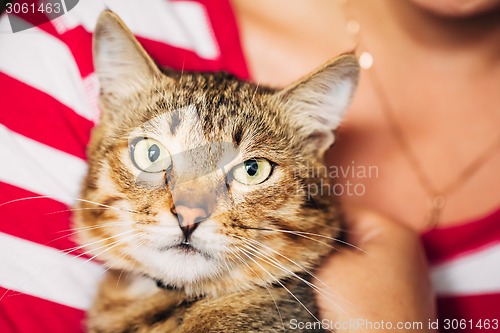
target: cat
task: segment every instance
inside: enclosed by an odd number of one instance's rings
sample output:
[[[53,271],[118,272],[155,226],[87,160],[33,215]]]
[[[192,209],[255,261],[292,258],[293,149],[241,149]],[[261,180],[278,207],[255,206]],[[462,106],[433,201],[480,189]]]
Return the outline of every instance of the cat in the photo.
[[[100,85],[101,119],[92,132],[88,150],[88,171],[81,190],[83,201],[76,210],[73,225],[78,234],[77,240],[91,254],[101,260],[108,269],[86,318],[87,332],[278,332],[291,330],[290,322],[316,322],[319,317],[313,290],[327,290],[310,284],[311,276],[323,257],[329,253],[341,227],[342,213],[337,201],[321,193],[308,193],[309,186],[320,184],[326,176],[313,171],[323,166],[323,154],[334,143],[334,133],[351,99],[357,83],[359,66],[353,54],[340,55],[311,74],[283,89],[266,88],[225,73],[182,73],[159,69],[118,16],[109,10],[99,16],[93,40],[94,64]],[[320,326],[307,332],[323,332]]]

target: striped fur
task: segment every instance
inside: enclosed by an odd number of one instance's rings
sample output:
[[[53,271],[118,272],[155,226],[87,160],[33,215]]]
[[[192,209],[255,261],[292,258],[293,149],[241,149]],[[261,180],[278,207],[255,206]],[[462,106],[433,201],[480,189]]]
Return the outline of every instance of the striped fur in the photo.
[[[111,268],[87,317],[88,332],[261,332],[282,330],[293,319],[313,321],[317,313],[308,274],[330,250],[334,238],[339,236],[341,213],[335,200],[321,193],[311,194],[307,189],[326,180],[313,171],[323,165],[323,153],[333,142],[333,131],[346,108],[357,81],[358,68],[354,56],[345,55],[331,61],[313,73],[283,90],[274,90],[243,81],[225,73],[189,73],[161,72],[116,15],[104,11],[97,24],[94,39],[95,65],[101,86],[100,104],[103,114],[99,125],[94,128],[88,149],[89,169],[82,190],[82,201],[74,219],[75,227],[85,228],[78,241]],[[172,158],[172,167],[161,173],[144,173],[131,162],[131,144],[141,137],[154,138],[168,150]],[[178,247],[183,236],[174,212],[180,201],[187,205],[203,204],[210,207],[211,215],[192,232],[190,249]],[[244,185],[229,177],[232,168],[251,158],[265,158],[273,164],[273,170],[265,181],[256,185]]]

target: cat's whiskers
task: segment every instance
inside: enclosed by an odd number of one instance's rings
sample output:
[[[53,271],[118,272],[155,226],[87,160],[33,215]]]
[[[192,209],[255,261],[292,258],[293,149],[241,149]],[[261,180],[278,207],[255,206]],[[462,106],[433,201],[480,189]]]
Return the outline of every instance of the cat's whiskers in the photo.
[[[227,260],[222,260],[228,271],[229,272],[233,270],[235,262],[233,257],[231,255],[233,255],[236,256],[237,254],[234,249],[229,249],[228,252],[230,255],[230,256],[229,256],[225,258]]]
[[[338,243],[351,247],[365,254],[370,256],[375,259],[375,257],[371,256],[368,252],[357,246],[353,244],[334,237],[329,236],[315,233],[299,231],[289,230],[284,229],[264,228],[256,228],[244,226],[239,226],[240,228],[247,229],[262,231],[287,233],[291,234],[311,240],[330,247],[338,252],[340,250],[330,244],[322,242],[311,237],[317,237],[331,240]]]
[[[281,270],[297,278],[306,284],[317,292],[329,299],[329,297],[324,294],[325,290],[308,281],[289,269],[285,267],[277,260],[263,253],[257,247],[250,245],[252,244],[247,244],[245,247],[250,251],[254,252],[261,259],[272,266]],[[332,297],[338,298],[338,295],[331,294]]]
[[[105,267],[103,274],[111,270],[115,266],[121,262],[124,261],[126,255],[127,254],[122,251],[119,251],[120,255],[115,259],[111,261],[107,262],[107,264]],[[122,268],[120,273],[119,278],[117,282],[117,287],[120,278],[125,268]]]
[[[107,207],[107,208],[119,211],[122,211],[130,213],[138,214],[142,214],[141,212],[134,210],[130,209],[126,209],[115,206],[112,206],[104,204],[94,201],[83,199],[78,198],[74,198],[75,200],[87,203],[89,203],[97,205],[101,207]]]
[[[104,207],[115,210],[138,214],[142,214],[140,212],[133,210],[129,209],[125,209],[118,207],[110,206],[105,204],[90,200],[68,196],[67,199],[71,199],[71,200],[94,204],[100,206],[100,207]],[[53,196],[43,195],[39,195],[41,196],[34,196],[15,199],[6,202],[0,203],[0,207],[5,206],[5,205],[14,203],[28,200],[43,199],[50,199],[58,201],[58,198],[57,198]]]
[[[335,242],[343,244],[363,253],[370,256],[375,259],[375,257],[371,256],[368,252],[357,246],[353,244],[334,237],[324,235],[315,233],[299,231],[295,231],[279,229],[270,229],[273,231],[293,234],[306,237],[302,235],[308,235],[322,238],[332,240]]]
[[[103,248],[105,249],[100,252],[86,260],[80,263],[82,265],[87,263],[93,260],[104,253],[119,245],[140,235],[140,233],[137,233],[130,236],[124,238],[116,240],[108,244],[95,248],[89,250],[82,253],[78,255],[74,256],[74,258],[78,258],[99,250]],[[108,237],[89,243],[62,251],[62,255],[69,255],[73,252],[85,247],[98,243],[111,239],[115,237],[119,237],[134,231],[136,230],[128,230],[128,231]],[[101,274],[102,275],[108,271],[111,267],[105,269]],[[121,251],[123,258],[125,257],[125,254]]]
[[[117,281],[117,287],[125,269],[127,272],[127,279],[129,275],[137,266],[137,261],[135,260],[132,261],[132,267],[128,267],[126,270],[125,268],[121,269],[121,271]],[[133,244],[132,243],[132,247],[140,247],[147,243],[147,241],[145,240],[141,240],[137,245]],[[122,252],[122,256],[120,256],[121,259],[119,260],[124,260],[124,259],[127,254],[126,252],[120,251],[121,254]],[[115,264],[114,264],[105,270],[107,271],[111,269]],[[130,263],[128,260],[127,263]]]
[[[330,290],[336,298],[338,298],[345,302],[349,302],[346,299],[339,295],[335,293],[335,291],[328,285],[320,279],[313,273],[305,267],[276,250],[271,247],[264,244],[254,239],[247,238],[239,236],[236,236],[239,238],[243,241],[250,245],[249,243],[252,243],[256,245],[264,248],[272,252],[288,261],[292,263],[309,275],[321,283],[322,285]]]
[[[246,257],[252,261],[270,276],[277,283],[291,295],[314,319],[315,321],[319,322],[320,320],[302,303],[285,285],[277,278],[267,270],[261,265],[253,258],[255,255],[254,253],[244,249],[240,247],[240,249],[241,253],[245,255]]]
[[[248,267],[255,276],[262,281],[262,285],[268,292],[274,304],[281,322],[282,323],[283,331],[286,332],[286,328],[285,327],[283,318],[279,309],[279,307],[267,284],[255,271],[235,250],[231,250],[230,252],[235,255],[241,264],[243,264]]]
[[[118,264],[122,262],[129,264],[131,263],[133,265],[130,267],[120,269],[120,273],[116,284],[117,288],[124,272],[125,271],[127,271],[127,276],[136,267],[136,263],[135,259],[134,261],[124,260],[127,255],[127,253],[123,251],[119,251],[120,254],[116,260],[108,262],[110,263],[109,267],[107,264],[105,271],[106,273]],[[139,242],[138,246],[140,246],[144,241],[140,242]]]
[[[259,82],[257,82],[256,86],[251,98],[251,103],[253,103],[257,92],[259,88],[260,84],[260,80]]]
[[[90,243],[88,243],[70,248],[62,251],[63,255],[68,255],[74,252],[83,248],[88,247],[95,244],[107,241],[108,240],[113,238],[122,236],[134,231],[135,230],[130,230],[114,235],[112,235],[108,237],[99,239]],[[78,257],[84,255],[93,250],[89,250],[77,256]]]
[[[106,246],[110,246],[112,247],[101,252],[89,259],[84,262],[85,263],[86,263],[92,260],[96,257],[102,254],[112,248],[116,247],[119,243],[121,241],[129,240],[136,236],[138,236],[138,234],[134,234],[133,237],[129,237],[110,243],[95,249],[90,250],[78,256],[75,257],[78,257],[87,254],[98,249],[108,247]],[[112,262],[107,262],[112,265],[108,266],[106,264],[104,271],[99,275],[103,275],[110,270],[115,266],[125,259],[126,253],[122,251],[119,251],[120,256]],[[127,274],[131,274],[129,273],[135,268],[136,264],[135,262],[132,262],[133,266],[127,269]],[[117,284],[118,285],[120,278],[122,275],[125,269],[124,267],[121,271]],[[131,263],[128,260],[127,263]],[[107,237],[109,238],[107,239],[111,238],[113,237]]]
[[[330,304],[331,304],[351,319],[354,318],[349,314],[338,304],[331,299],[330,296],[333,296],[333,298],[339,298],[335,295],[325,294],[326,291],[303,278],[294,272],[281,265],[278,261],[268,256],[267,256],[257,249],[250,247],[246,247],[246,249],[253,253],[258,258],[276,268],[280,269],[290,275],[295,277],[314,290],[319,294],[326,298]],[[327,331],[334,333],[333,331],[327,329]],[[316,321],[319,319],[313,316]],[[342,298],[340,300],[342,303]]]
[[[168,100],[168,98],[165,94],[164,92],[159,89],[158,88],[156,85],[153,85],[154,90],[164,99],[162,100]],[[182,76],[183,72],[182,72],[181,77],[182,79]]]
[[[114,236],[83,245],[61,251],[59,253],[64,256],[70,256],[71,253],[80,249],[86,246],[105,241],[113,237]],[[25,276],[24,280],[20,281],[20,285],[22,285],[26,283],[29,283],[32,277],[32,276],[36,276],[44,271],[51,267],[43,266],[38,269],[34,270],[29,276]],[[8,288],[1,296],[0,294],[0,302],[12,289]],[[72,257],[77,258],[86,254],[90,252],[90,250],[79,255]],[[86,261],[80,263],[80,264],[84,264],[88,262],[88,260]],[[13,295],[9,295],[9,297],[12,296],[17,295],[15,294]],[[125,234],[129,232],[131,231],[124,233]]]
[[[307,235],[303,235],[294,231],[277,229],[265,228],[260,228],[246,227],[246,226],[241,228],[246,229],[248,229],[261,231],[276,232],[288,233],[307,239],[326,246],[336,251],[338,251],[338,249],[332,245],[328,243],[319,240],[308,236]]]
[[[94,207],[88,207],[84,208],[69,208],[64,210],[60,210],[52,212],[47,213],[44,215],[51,215],[63,213],[67,212],[71,212],[89,210],[109,210],[112,208],[106,207],[98,207],[92,208]]]
[[[263,253],[260,249],[253,245],[248,242],[246,248],[251,251],[255,252],[261,259],[276,268],[280,269],[293,276],[297,278],[303,282],[318,293],[325,297],[329,303],[336,307],[346,315],[350,317],[350,316],[337,302],[345,304],[353,305],[348,300],[341,296],[336,293],[327,285],[304,267],[292,261],[294,263],[303,271],[320,282],[327,287],[330,291],[326,290],[303,278],[301,276],[282,265],[279,261]],[[286,260],[291,260],[284,256],[283,256]],[[273,251],[280,255],[278,251]]]
[[[53,199],[55,198],[51,196],[42,195],[38,196],[34,196],[21,198],[11,200],[1,203],[0,202],[0,207],[1,207],[8,204],[19,202],[27,200],[40,199],[44,199],[46,198]]]
[[[55,233],[69,232],[69,233],[51,240],[45,243],[45,245],[47,245],[61,239],[67,238],[78,233],[102,228],[120,226],[129,226],[133,224],[129,222],[117,222],[115,223],[109,223],[102,225],[96,225],[84,227],[67,229],[58,231]]]
[[[137,233],[130,236],[128,236],[122,239],[119,239],[115,241],[100,247],[87,251],[83,254],[79,255],[80,256],[85,254],[89,254],[91,252],[98,250],[102,248],[106,249],[102,251],[88,259],[85,261],[87,262],[91,261],[97,257],[114,248],[125,243],[125,241],[128,241],[137,237],[141,234]]]
[[[73,231],[81,232],[89,230],[103,228],[117,226],[131,225],[136,222],[134,221],[122,221],[118,222],[107,222],[103,224],[99,224],[87,226],[78,227],[74,227],[57,231],[54,233],[59,233]]]

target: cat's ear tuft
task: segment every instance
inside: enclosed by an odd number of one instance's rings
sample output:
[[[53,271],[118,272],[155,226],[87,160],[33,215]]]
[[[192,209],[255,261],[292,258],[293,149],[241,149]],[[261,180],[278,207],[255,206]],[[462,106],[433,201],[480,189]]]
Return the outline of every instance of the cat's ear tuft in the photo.
[[[108,97],[115,99],[128,96],[132,93],[139,91],[146,85],[161,76],[161,72],[153,61],[123,22],[116,14],[109,10],[105,10],[99,16],[93,37],[93,47],[94,67],[98,77],[100,85],[101,93],[105,98]]]
[[[295,128],[300,128],[301,133],[307,142],[312,144],[317,153],[322,156],[327,149],[333,144],[334,140],[333,132],[339,125],[349,105],[357,85],[359,74],[359,64],[354,54],[345,54],[328,62],[311,74],[301,79],[282,90],[276,93],[275,97],[281,105],[284,105],[286,115]]]

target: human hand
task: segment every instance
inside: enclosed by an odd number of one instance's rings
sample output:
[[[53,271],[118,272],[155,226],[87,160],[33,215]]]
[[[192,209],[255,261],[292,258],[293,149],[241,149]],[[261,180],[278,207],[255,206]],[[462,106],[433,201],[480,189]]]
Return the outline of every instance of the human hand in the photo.
[[[353,208],[347,210],[347,241],[361,250],[351,247],[343,247],[328,258],[316,275],[318,279],[313,283],[324,291],[317,294],[321,317],[343,326],[342,330],[337,328],[334,332],[435,332],[427,326],[435,317],[435,304],[426,261],[417,233],[400,224],[384,218],[377,214]],[[400,328],[396,327],[402,324],[409,326]]]

